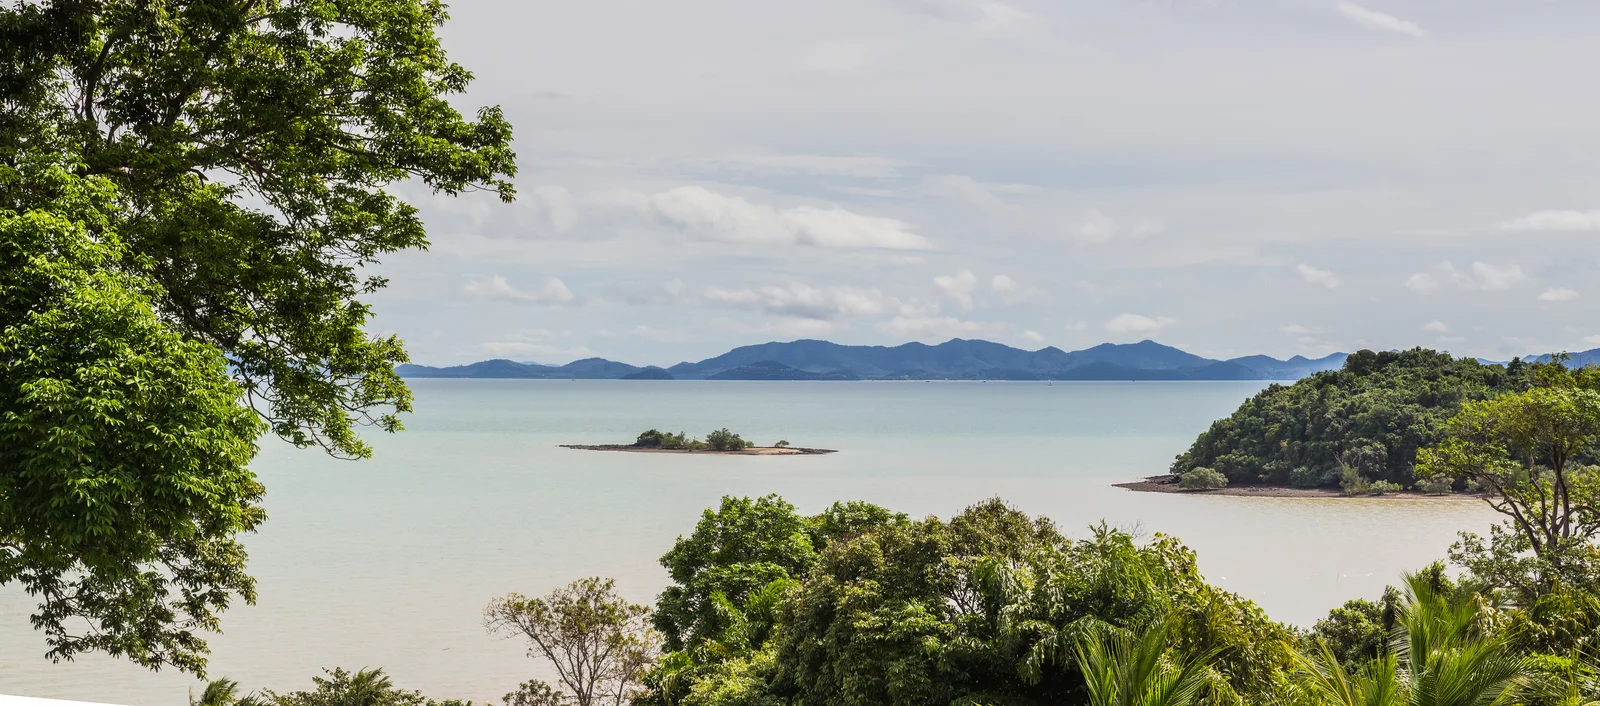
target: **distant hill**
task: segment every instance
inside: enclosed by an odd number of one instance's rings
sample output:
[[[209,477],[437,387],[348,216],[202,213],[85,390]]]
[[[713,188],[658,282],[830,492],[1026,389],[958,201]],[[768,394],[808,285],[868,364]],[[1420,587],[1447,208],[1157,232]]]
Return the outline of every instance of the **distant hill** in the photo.
[[[936,345],[910,343],[897,346],[852,346],[817,340],[767,343],[736,348],[724,354],[696,362],[682,362],[665,369],[652,366],[644,368],[593,357],[558,367],[499,359],[448,368],[404,364],[397,369],[402,376],[414,378],[689,379],[798,380],[828,379],[1108,380],[1290,380],[1341,367],[1346,354],[1340,353],[1313,360],[1298,356],[1283,361],[1266,356],[1251,356],[1224,361],[1209,359],[1148,340],[1130,344],[1105,344],[1070,352],[1051,347],[1030,351],[982,340],[955,339]]]
[[[760,361],[719,372],[708,377],[711,380],[837,380],[841,381],[860,380],[860,376],[847,370],[837,370],[826,372],[813,372],[802,370],[774,361]]]

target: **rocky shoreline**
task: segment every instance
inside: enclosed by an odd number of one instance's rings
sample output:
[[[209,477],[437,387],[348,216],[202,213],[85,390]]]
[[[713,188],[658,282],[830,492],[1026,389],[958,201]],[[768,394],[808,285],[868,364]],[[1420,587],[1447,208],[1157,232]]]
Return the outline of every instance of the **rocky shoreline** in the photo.
[[[767,456],[790,455],[816,455],[836,453],[836,450],[828,449],[797,447],[751,447],[740,450],[726,451],[707,449],[667,449],[656,447],[648,447],[629,444],[610,444],[592,445],[562,444],[560,448],[597,451],[614,451],[644,453],[717,455],[744,455]]]
[[[1178,477],[1172,473],[1147,477],[1140,481],[1112,484],[1116,487],[1139,492],[1146,492],[1247,497],[1302,498],[1374,498],[1436,500],[1478,499],[1476,494],[1433,495],[1411,490],[1379,495],[1364,495],[1350,496],[1337,489],[1325,488],[1300,488],[1271,485],[1233,486],[1210,490],[1194,490],[1181,488],[1178,483]]]

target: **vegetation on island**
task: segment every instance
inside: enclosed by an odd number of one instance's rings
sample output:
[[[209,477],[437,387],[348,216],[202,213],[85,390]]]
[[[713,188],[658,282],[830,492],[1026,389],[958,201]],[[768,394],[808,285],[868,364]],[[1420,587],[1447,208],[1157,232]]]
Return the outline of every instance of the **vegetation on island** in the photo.
[[[632,446],[639,448],[695,451],[704,450],[724,452],[738,451],[755,446],[754,442],[745,441],[738,434],[731,432],[725,427],[708,433],[704,441],[688,436],[683,432],[674,434],[653,429],[648,430],[638,435]]]
[[[361,298],[386,286],[369,268],[388,253],[427,246],[427,233],[416,209],[390,187],[408,180],[447,196],[477,190],[513,198],[511,132],[497,107],[466,118],[455,108],[472,75],[448,59],[437,37],[445,7],[434,0],[156,0],[152,2],[43,0],[0,5],[0,49],[7,67],[0,89],[0,582],[37,598],[32,624],[44,634],[52,660],[99,651],[147,666],[204,673],[207,633],[218,630],[223,609],[256,596],[238,535],[260,526],[263,489],[247,467],[264,432],[345,458],[369,455],[357,427],[397,430],[412,396],[393,368],[408,359],[398,338],[367,333],[371,311]]]
[[[1347,492],[1360,493],[1413,487],[1418,479],[1414,468],[1419,450],[1443,440],[1448,422],[1466,404],[1529,388],[1534,369],[1561,367],[1559,363],[1494,365],[1422,349],[1397,352],[1360,351],[1348,357],[1341,370],[1317,373],[1290,385],[1275,384],[1248,400],[1231,416],[1217,421],[1172,463],[1171,472],[1181,477],[1199,467],[1221,472],[1232,485],[1270,484],[1305,488],[1342,486]]]

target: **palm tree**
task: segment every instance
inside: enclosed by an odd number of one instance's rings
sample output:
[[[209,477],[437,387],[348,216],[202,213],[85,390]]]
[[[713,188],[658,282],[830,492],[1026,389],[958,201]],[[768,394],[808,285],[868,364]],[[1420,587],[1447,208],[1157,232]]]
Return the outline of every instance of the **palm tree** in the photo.
[[[1429,575],[1405,574],[1405,598],[1388,651],[1352,674],[1340,664],[1325,644],[1319,644],[1317,654],[1300,657],[1301,687],[1312,702],[1324,706],[1496,706],[1510,703],[1526,688],[1530,671],[1525,660],[1516,655],[1505,636],[1494,633],[1481,595],[1469,592],[1445,593]]]
[[[1104,624],[1090,630],[1076,645],[1076,658],[1090,697],[1088,706],[1189,706],[1198,703],[1211,678],[1210,667],[1216,656],[1215,650],[1196,655],[1173,652],[1167,646],[1172,632],[1169,621],[1161,620],[1140,632]]]
[[[198,699],[191,693],[189,699],[190,706],[266,706],[265,702],[255,695],[240,695],[238,682],[226,678],[209,681]]]

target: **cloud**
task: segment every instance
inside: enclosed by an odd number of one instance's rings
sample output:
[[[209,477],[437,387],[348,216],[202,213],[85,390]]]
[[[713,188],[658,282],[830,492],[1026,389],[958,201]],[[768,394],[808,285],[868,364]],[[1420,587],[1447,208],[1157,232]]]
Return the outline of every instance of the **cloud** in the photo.
[[[1512,231],[1593,231],[1600,230],[1600,210],[1579,211],[1575,210],[1544,210],[1502,222],[1501,229]]]
[[[494,357],[527,360],[533,359],[540,363],[560,365],[572,360],[593,357],[596,353],[584,346],[571,346],[558,343],[560,339],[570,338],[572,334],[567,331],[556,332],[541,328],[537,329],[524,329],[504,336],[502,340],[490,341],[480,344],[480,348],[487,354]]]
[[[1517,286],[1528,278],[1519,266],[1514,264],[1498,266],[1482,262],[1474,262],[1471,267],[1474,279],[1474,284],[1479,288],[1491,291],[1507,290]]]
[[[1421,327],[1421,331],[1432,333],[1443,334],[1449,332],[1449,327],[1444,323],[1438,320],[1432,320]]]
[[[1108,332],[1119,333],[1150,334],[1158,332],[1166,327],[1176,323],[1175,319],[1163,316],[1155,317],[1150,317],[1129,313],[1123,313],[1106,322],[1104,327]]]
[[[900,4],[916,12],[970,27],[983,35],[1003,34],[1018,29],[1034,19],[1031,14],[1013,5],[997,0],[899,0]]]
[[[1438,290],[1440,285],[1438,280],[1434,275],[1427,273],[1417,273],[1410,276],[1405,280],[1404,285],[1409,289],[1415,292],[1423,294],[1429,294]]]
[[[1341,2],[1336,7],[1337,11],[1345,17],[1367,29],[1396,33],[1416,37],[1423,37],[1427,35],[1426,31],[1416,24],[1382,12],[1365,8],[1348,2]]]
[[[529,203],[543,211],[553,229],[560,234],[571,229],[578,219],[578,211],[574,197],[566,188],[559,186],[542,186],[533,190]]]
[[[1592,335],[1582,338],[1583,342],[1587,344],[1600,346],[1600,335]]]
[[[1338,288],[1343,282],[1334,273],[1316,268],[1303,263],[1297,266],[1297,270],[1305,281],[1325,287],[1330,290]]]
[[[923,191],[929,195],[955,199],[985,209],[1002,209],[1007,205],[987,186],[968,176],[956,175],[934,175],[923,178]]]
[[[1047,338],[1042,334],[1033,330],[1026,330],[1021,332],[1022,337],[1035,344],[1043,345]]]
[[[1038,289],[1024,286],[1016,280],[1004,274],[997,274],[992,279],[990,283],[991,292],[998,296],[1007,304],[1017,304],[1030,301],[1042,301],[1048,299],[1048,293]]]
[[[936,276],[933,281],[945,294],[956,301],[963,310],[971,310],[974,304],[972,294],[975,288],[977,279],[970,270],[962,270],[955,274]]]
[[[895,316],[889,320],[876,325],[877,329],[884,332],[915,339],[945,339],[963,337],[991,335],[1002,332],[1008,327],[1004,324],[970,321],[947,316]]]
[[[544,305],[578,305],[583,302],[560,279],[553,277],[547,278],[543,286],[537,290],[529,291],[519,289],[513,286],[502,275],[469,275],[469,280],[462,290],[473,296],[493,300]]]
[[[646,208],[657,217],[702,239],[719,242],[762,244],[798,244],[826,248],[930,249],[931,245],[927,239],[911,231],[908,224],[894,219],[862,215],[837,207],[824,208],[809,206],[781,209],[748,201],[740,197],[721,194],[699,186],[683,186],[656,194],[647,200]]]
[[[756,289],[731,289],[709,288],[703,295],[706,301],[734,308],[791,317],[816,320],[829,320],[877,316],[886,314],[911,315],[935,313],[938,307],[886,296],[879,290],[845,286],[822,289],[798,283],[791,283],[783,286],[769,286]]]
[[[1064,327],[1067,331],[1076,332],[1081,332],[1087,329],[1088,325],[1088,321],[1071,321],[1064,325]]]
[[[688,162],[690,167],[712,171],[746,174],[758,174],[827,176],[882,180],[897,178],[903,168],[911,166],[911,162],[874,155],[832,155],[751,153],[727,155]]]
[[[1427,272],[1415,273],[1405,280],[1404,285],[1413,291],[1422,294],[1430,294],[1440,289],[1443,282],[1447,281],[1467,290],[1500,291],[1512,289],[1529,279],[1525,272],[1517,264],[1496,265],[1476,260],[1465,273],[1449,262],[1442,263],[1436,268],[1437,274]]]
[[[1565,302],[1574,300],[1580,297],[1577,291],[1567,288],[1551,288],[1542,293],[1538,296],[1538,300],[1549,302]]]
[[[717,328],[744,336],[755,336],[789,338],[810,338],[828,335],[838,329],[835,322],[811,319],[786,319],[764,322],[757,326],[752,326],[733,321],[729,319],[722,318],[713,320],[711,324]]]
[[[1280,328],[1283,333],[1294,336],[1303,336],[1320,333],[1321,329],[1295,324],[1290,324]]]
[[[1088,209],[1072,237],[1079,246],[1105,244],[1119,239],[1134,240],[1161,232],[1165,228],[1161,223],[1148,219],[1139,219],[1131,225],[1120,222],[1097,209]]]
[[[894,47],[884,42],[848,41],[830,41],[812,47],[799,58],[798,65],[802,70],[832,73],[853,73],[861,70],[880,57],[890,52]]]

